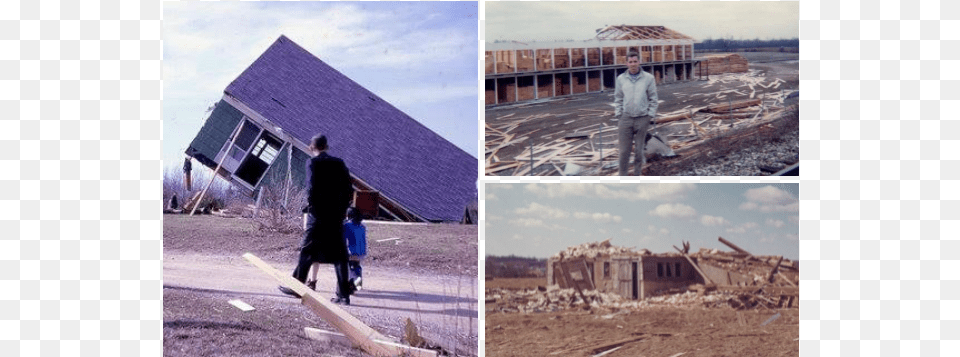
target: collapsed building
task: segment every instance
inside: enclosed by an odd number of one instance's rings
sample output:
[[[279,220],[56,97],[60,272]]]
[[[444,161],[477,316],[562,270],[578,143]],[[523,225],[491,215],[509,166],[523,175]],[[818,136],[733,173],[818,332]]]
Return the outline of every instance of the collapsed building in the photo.
[[[640,26],[618,25],[597,30],[595,38],[583,41],[499,42],[485,44],[485,105],[493,105],[576,94],[596,92],[615,88],[615,77],[627,70],[626,57],[630,51],[640,54],[641,69],[650,73],[655,77],[658,84],[690,80],[700,76],[719,72],[720,63],[728,63],[730,59],[717,57],[701,67],[701,59],[695,58],[693,38],[663,26]],[[742,56],[734,63],[746,63]],[[706,66],[712,64],[716,68],[711,72]]]
[[[266,186],[275,183],[301,185],[305,176],[305,166],[310,157],[308,146],[313,135],[321,132],[330,139],[330,154],[344,159],[350,171],[354,187],[360,192],[373,193],[371,216],[401,221],[462,222],[475,224],[477,220],[477,159],[330,66],[282,34],[268,49],[225,88],[222,97],[184,153],[210,169],[242,192],[253,197]]]
[[[747,303],[792,307],[799,296],[798,279],[798,263],[781,257],[765,256],[755,256],[720,237],[721,242],[733,248],[733,252],[703,249],[688,255],[689,246],[684,243],[684,249],[677,248],[678,253],[667,253],[655,254],[645,249],[638,250],[610,245],[609,240],[597,243],[588,243],[568,248],[549,258],[547,264],[547,284],[562,289],[574,289],[579,293],[595,290],[602,293],[611,293],[628,300],[642,300],[666,294],[684,293],[692,289],[699,291],[701,295],[713,291],[733,292],[750,295]]]

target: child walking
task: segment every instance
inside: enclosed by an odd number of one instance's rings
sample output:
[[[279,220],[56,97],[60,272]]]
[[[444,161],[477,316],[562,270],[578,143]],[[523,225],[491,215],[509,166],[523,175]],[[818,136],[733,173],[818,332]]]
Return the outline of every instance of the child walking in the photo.
[[[344,223],[344,227],[343,231],[347,244],[349,256],[348,264],[349,274],[349,280],[352,284],[355,291],[362,289],[362,268],[360,264],[366,255],[366,228],[362,223],[363,215],[357,208],[351,208],[348,214],[348,221]]]

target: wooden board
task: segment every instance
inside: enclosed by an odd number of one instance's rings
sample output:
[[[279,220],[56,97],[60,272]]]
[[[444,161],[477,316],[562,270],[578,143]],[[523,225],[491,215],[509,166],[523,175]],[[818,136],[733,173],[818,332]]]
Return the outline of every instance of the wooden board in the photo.
[[[341,333],[314,328],[309,327],[305,327],[304,332],[307,337],[314,340],[330,343],[333,342],[353,345],[347,336]],[[437,357],[439,352],[432,350],[417,348],[388,341],[375,340],[376,343],[391,347],[395,347],[403,350],[402,356],[431,357]]]
[[[269,275],[273,277],[283,286],[290,288],[302,297],[302,303],[325,321],[338,329],[350,340],[352,344],[375,356],[400,356],[403,351],[397,348],[388,346],[375,342],[375,340],[388,341],[387,337],[374,330],[335,304],[331,303],[311,289],[291,276],[277,270],[251,253],[245,253],[242,257]]]

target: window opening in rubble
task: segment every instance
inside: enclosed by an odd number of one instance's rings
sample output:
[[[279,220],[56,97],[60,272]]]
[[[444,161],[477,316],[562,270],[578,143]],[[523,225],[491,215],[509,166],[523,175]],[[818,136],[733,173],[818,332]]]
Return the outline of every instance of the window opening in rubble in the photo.
[[[594,263],[587,263],[588,273],[591,281],[595,280],[594,279]]]
[[[609,278],[610,276],[610,263],[608,262],[604,262],[603,267],[603,275],[605,278]]]
[[[680,277],[682,276],[681,271],[681,263],[677,262],[676,264],[675,262],[675,275],[676,277]]]
[[[632,293],[633,299],[637,299],[638,297],[638,281],[637,277],[638,271],[638,266],[637,262],[633,262],[632,265]]]
[[[671,277],[672,276],[671,272],[671,268],[668,262],[666,265],[666,275],[667,277]]]
[[[659,277],[663,277],[664,275],[663,268],[663,264],[661,263],[657,263],[658,278]]]

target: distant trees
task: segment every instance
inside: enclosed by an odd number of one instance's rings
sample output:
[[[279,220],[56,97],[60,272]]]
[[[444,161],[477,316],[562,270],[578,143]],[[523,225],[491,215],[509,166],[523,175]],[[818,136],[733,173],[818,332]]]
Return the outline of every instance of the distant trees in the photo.
[[[546,259],[528,258],[511,255],[509,256],[489,256],[485,257],[485,276],[505,278],[534,277],[540,277],[544,276],[546,267]]]
[[[708,38],[694,45],[695,50],[731,50],[749,48],[777,48],[781,47],[788,48],[799,48],[799,38],[783,39],[774,39],[762,40],[758,38],[752,39],[735,39],[731,38],[722,38],[716,39]]]

